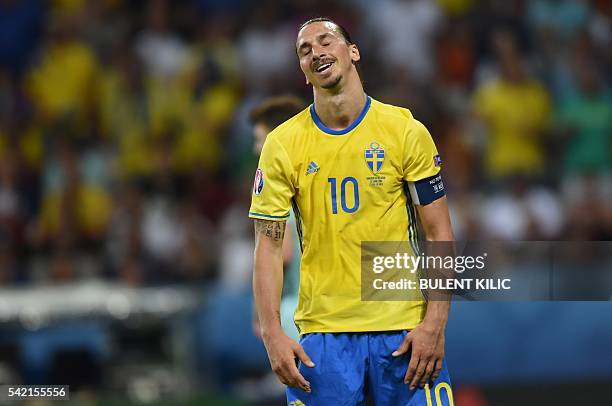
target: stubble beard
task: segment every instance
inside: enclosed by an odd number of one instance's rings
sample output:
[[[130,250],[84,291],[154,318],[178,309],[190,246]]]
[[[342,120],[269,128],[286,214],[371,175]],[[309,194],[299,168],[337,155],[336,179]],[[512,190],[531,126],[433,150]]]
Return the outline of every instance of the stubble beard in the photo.
[[[339,74],[334,80],[328,83],[322,84],[321,87],[322,88],[327,90],[336,88],[339,84],[342,78],[341,74],[340,76]]]

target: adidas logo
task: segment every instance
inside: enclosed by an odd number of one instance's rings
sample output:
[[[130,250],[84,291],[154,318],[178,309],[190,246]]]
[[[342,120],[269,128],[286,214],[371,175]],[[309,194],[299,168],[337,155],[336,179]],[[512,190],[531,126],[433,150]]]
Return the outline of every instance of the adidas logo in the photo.
[[[307,169],[306,174],[307,175],[318,172],[319,168],[320,169],[318,165],[313,161],[311,161]]]

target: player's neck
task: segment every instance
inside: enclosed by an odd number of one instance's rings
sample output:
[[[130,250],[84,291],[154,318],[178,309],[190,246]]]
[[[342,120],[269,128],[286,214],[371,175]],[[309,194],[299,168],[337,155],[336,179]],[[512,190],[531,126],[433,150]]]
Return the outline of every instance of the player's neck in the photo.
[[[337,91],[332,91],[324,89],[314,89],[314,104],[316,113],[325,126],[333,130],[341,130],[346,128],[352,124],[358,117],[362,110],[366,102],[366,96],[360,81],[352,81],[353,85],[344,87]]]

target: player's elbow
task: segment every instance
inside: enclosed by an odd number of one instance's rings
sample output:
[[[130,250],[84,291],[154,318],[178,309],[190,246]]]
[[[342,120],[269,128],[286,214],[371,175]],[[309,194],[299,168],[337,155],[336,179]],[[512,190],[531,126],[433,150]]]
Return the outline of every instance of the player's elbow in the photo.
[[[425,235],[427,241],[453,241],[454,237],[451,229],[450,224],[433,224],[428,227],[424,227]]]

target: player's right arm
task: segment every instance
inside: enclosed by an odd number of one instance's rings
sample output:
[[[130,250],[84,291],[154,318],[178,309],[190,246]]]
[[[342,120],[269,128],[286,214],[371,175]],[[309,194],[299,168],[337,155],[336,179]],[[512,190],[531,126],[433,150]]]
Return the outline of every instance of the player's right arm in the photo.
[[[280,305],[283,281],[283,238],[285,233],[286,221],[278,221],[255,219],[255,245],[253,286],[255,302],[261,330],[261,336],[267,351],[272,369],[283,384],[299,388],[310,393],[310,384],[300,373],[296,366],[295,359],[296,357],[309,367],[315,367],[300,344],[289,338],[282,330],[280,319]]]
[[[283,243],[283,269],[284,267],[283,276],[288,271],[291,262],[294,258],[294,247],[293,240],[291,232],[285,232]],[[254,306],[253,313],[253,332],[257,337],[261,339],[261,328],[255,307]],[[285,225],[285,229],[290,228],[290,224],[287,222],[283,222]],[[257,227],[257,224],[254,226]]]
[[[255,244],[253,286],[255,303],[261,331],[261,336],[267,351],[272,368],[280,380],[286,385],[300,388],[305,391],[310,391],[310,383],[300,374],[295,361],[297,357],[306,365],[310,367],[314,366],[299,343],[289,338],[282,330],[280,319],[280,307],[283,279],[283,239],[292,199],[295,193],[293,178],[293,169],[288,155],[282,144],[275,139],[274,135],[270,133],[264,144],[254,182],[252,201],[248,215],[255,220]]]

